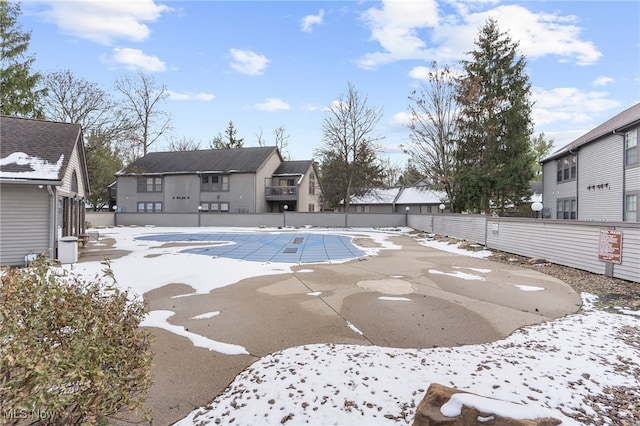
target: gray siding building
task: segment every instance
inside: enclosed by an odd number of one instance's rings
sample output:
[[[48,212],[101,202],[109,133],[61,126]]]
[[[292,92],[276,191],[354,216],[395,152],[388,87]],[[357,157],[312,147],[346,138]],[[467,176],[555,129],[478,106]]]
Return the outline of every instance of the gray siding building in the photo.
[[[640,104],[636,104],[607,121],[559,150],[542,161],[543,169],[543,206],[551,218],[557,219],[593,221],[621,221],[638,222],[640,218],[638,214],[638,199],[640,195],[640,166],[637,144],[640,127]]]
[[[116,210],[121,213],[192,213],[211,214],[280,212],[284,210],[307,212],[320,210],[322,194],[318,183],[316,166],[313,161],[284,161],[276,147],[254,147],[232,149],[160,152],[149,153],[117,173]]]
[[[84,201],[90,190],[84,150],[81,125],[21,118],[0,116],[0,266],[24,265],[27,259],[43,254],[53,259],[58,258],[58,242],[64,237],[85,235],[85,206]]]

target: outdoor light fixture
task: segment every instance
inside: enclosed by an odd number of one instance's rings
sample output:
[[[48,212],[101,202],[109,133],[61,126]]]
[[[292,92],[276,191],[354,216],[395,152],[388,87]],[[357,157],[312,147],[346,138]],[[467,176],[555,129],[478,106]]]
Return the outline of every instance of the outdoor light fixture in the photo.
[[[446,207],[444,203],[443,203],[439,205],[439,209],[441,213],[443,213]]]
[[[408,226],[408,214],[410,210],[410,208],[411,207],[407,206],[405,208],[405,226]]]
[[[531,208],[535,213],[536,214],[536,218],[538,218],[540,211],[542,211],[543,207],[543,205],[541,202],[535,201],[537,202],[532,203]]]

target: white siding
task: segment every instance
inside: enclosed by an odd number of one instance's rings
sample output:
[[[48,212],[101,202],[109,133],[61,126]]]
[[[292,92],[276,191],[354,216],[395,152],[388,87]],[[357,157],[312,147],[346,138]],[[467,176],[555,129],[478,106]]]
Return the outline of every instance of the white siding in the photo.
[[[578,220],[617,221],[623,221],[623,203],[624,153],[623,138],[618,135],[612,135],[599,141],[583,146],[578,153]]]
[[[46,252],[50,247],[50,197],[46,187],[40,188],[35,185],[20,185],[2,184],[0,191],[0,234],[2,238],[0,246],[0,265],[23,265],[25,256],[30,253],[45,253],[48,257],[55,254]]]

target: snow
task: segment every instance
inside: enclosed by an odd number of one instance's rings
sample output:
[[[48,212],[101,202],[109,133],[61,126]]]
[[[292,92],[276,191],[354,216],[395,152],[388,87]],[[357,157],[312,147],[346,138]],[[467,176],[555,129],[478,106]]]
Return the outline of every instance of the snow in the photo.
[[[618,337],[623,328],[633,328],[638,338],[640,322],[637,318],[594,310],[590,310],[550,322],[524,328],[505,339],[493,343],[452,348],[418,349],[399,349],[371,346],[323,344],[290,348],[264,357],[239,374],[226,390],[208,406],[195,410],[176,425],[215,424],[265,424],[313,424],[388,425],[412,423],[416,408],[431,383],[438,383],[479,395],[458,395],[444,408],[443,415],[456,416],[461,403],[473,405],[483,412],[522,418],[553,416],[563,421],[563,425],[579,425],[577,421],[565,415],[582,411],[594,419],[600,415],[584,403],[584,397],[605,394],[605,388],[613,386],[640,387],[640,380],[625,363],[637,366],[640,361],[640,348]],[[585,301],[594,300],[592,295],[584,294]]]
[[[605,388],[619,386],[640,389],[640,380],[636,375],[640,359],[640,312],[622,308],[617,314],[594,309],[597,297],[583,293],[583,312],[552,321],[519,329],[507,338],[492,343],[454,347],[400,349],[376,346],[320,344],[289,348],[263,357],[239,374],[226,390],[207,406],[195,410],[177,424],[182,426],[213,424],[323,424],[378,425],[411,424],[418,404],[431,383],[438,383],[482,396],[457,395],[445,409],[447,415],[456,414],[461,403],[476,405],[483,412],[496,414],[507,413],[511,416],[550,415],[569,425],[580,424],[566,415],[579,412],[610,425],[611,421],[584,403],[585,398],[605,394]],[[118,228],[101,231],[101,238],[116,237],[115,249],[130,250],[130,254],[109,262],[119,286],[138,295],[170,283],[184,283],[193,287],[193,292],[181,295],[187,297],[235,283],[249,277],[290,272],[295,264],[244,261],[180,253],[184,246],[136,240],[136,236],[175,232],[205,232],[197,229],[151,228]],[[168,322],[175,312],[160,310],[149,312],[142,326],[157,327],[190,339],[194,345],[225,354],[247,354],[246,348],[231,343],[214,341]],[[394,233],[371,229],[345,230],[308,229],[307,232],[320,232],[372,238],[378,248],[366,248],[367,255],[376,256],[380,250],[399,249],[387,239]],[[475,257],[486,257],[490,251],[473,252],[459,248],[455,245],[425,239],[421,244],[454,253]],[[73,269],[75,273],[101,276],[105,266],[97,261],[64,266]],[[482,281],[482,274],[491,271],[479,270],[455,271],[455,277]],[[206,312],[193,319],[216,317],[224,321],[224,312]],[[384,297],[388,303],[404,303],[411,299],[400,297]],[[224,228],[225,232],[266,232],[262,229],[249,230]],[[520,286],[521,291],[537,291],[533,286]],[[356,333],[363,333],[352,324],[347,323]],[[398,295],[403,289],[397,276]],[[141,260],[147,266],[140,269]],[[432,269],[429,273],[443,273]]]
[[[201,347],[224,354],[233,355],[248,354],[245,348],[237,345],[229,344],[215,341],[194,333],[187,331],[183,326],[179,326],[168,323],[168,319],[174,315],[174,312],[166,310],[156,310],[148,313],[147,317],[139,324],[143,327],[154,327],[164,329],[174,334],[188,338],[197,347]]]
[[[64,160],[64,155],[61,155],[56,163],[50,163],[45,159],[28,155],[28,154],[21,152],[15,152],[0,160],[0,166],[6,166],[12,164],[24,166],[29,166],[30,170],[15,172],[1,171],[0,176],[4,178],[25,178],[51,180],[55,180],[59,178],[59,173]]]

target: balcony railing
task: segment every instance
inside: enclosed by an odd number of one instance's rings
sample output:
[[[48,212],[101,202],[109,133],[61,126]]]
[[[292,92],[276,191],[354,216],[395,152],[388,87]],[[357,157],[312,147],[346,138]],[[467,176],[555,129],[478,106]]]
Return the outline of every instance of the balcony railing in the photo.
[[[293,200],[297,199],[297,187],[287,186],[266,186],[266,196],[267,200]]]

